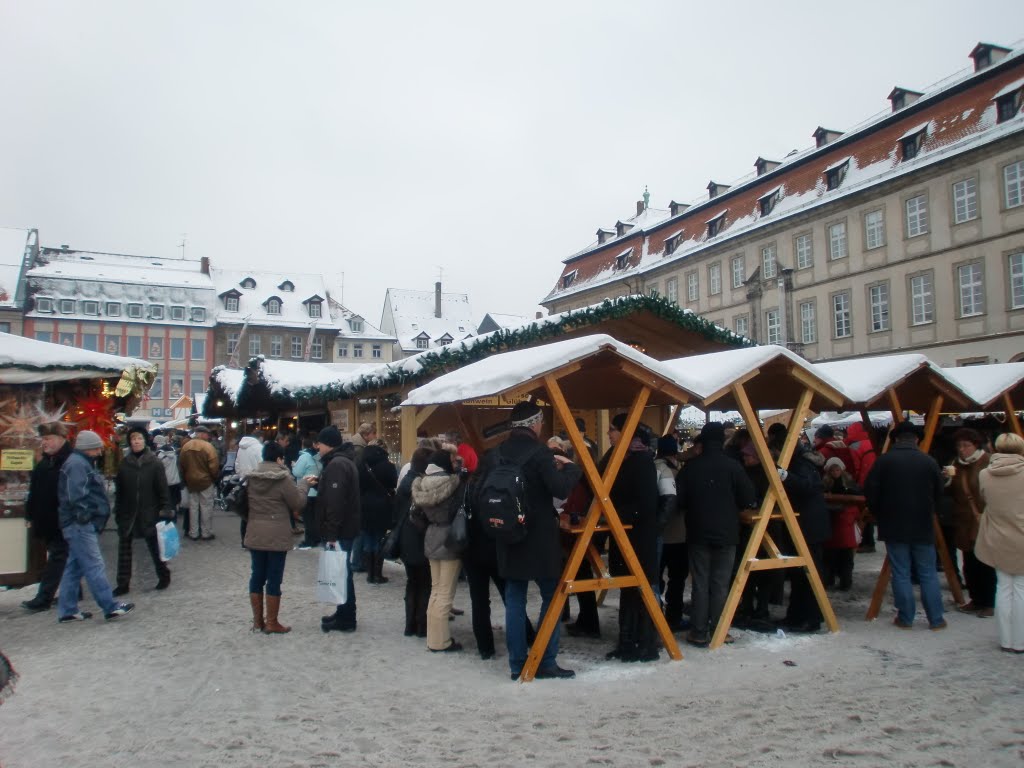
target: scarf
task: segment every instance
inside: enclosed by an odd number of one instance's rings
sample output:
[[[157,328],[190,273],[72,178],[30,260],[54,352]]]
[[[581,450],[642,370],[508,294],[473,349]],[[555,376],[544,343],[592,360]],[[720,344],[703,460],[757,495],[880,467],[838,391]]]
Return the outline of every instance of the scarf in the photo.
[[[984,449],[979,448],[966,459],[958,457],[957,462],[961,464],[966,466],[974,463],[980,459],[984,454]]]

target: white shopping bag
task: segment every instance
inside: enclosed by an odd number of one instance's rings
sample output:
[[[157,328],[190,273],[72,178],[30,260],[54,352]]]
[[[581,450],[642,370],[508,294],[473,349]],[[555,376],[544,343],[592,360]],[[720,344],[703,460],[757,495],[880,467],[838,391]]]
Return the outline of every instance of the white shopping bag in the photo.
[[[169,521],[159,521],[156,526],[159,553],[161,561],[166,562],[172,559],[178,554],[180,546],[180,537],[174,523]]]
[[[320,552],[315,598],[317,602],[338,605],[345,603],[347,599],[348,553],[336,547],[327,548]]]

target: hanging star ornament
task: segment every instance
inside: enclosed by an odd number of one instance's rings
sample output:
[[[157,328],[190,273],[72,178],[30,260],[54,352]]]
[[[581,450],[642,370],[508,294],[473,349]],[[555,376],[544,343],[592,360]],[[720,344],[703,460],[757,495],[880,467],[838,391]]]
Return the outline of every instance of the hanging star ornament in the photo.
[[[20,404],[15,408],[0,414],[0,442],[7,443],[23,443],[35,438],[38,426],[41,422],[38,411],[34,405]]]

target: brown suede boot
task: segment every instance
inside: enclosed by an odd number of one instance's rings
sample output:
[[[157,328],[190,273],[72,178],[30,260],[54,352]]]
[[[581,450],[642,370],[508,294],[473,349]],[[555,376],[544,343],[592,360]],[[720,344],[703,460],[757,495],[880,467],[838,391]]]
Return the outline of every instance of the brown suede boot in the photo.
[[[264,596],[261,591],[260,593],[250,593],[250,601],[253,614],[253,623],[251,631],[254,632],[263,630],[265,625],[264,616]]]
[[[281,634],[291,632],[291,627],[280,624],[278,619],[281,597],[268,595],[266,597],[266,620],[263,632],[267,634]]]

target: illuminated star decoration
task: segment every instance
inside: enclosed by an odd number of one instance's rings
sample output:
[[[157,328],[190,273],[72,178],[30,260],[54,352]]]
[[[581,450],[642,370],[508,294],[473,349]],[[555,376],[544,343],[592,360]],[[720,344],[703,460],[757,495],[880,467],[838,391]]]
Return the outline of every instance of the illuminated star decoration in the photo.
[[[39,415],[40,423],[43,424],[62,421],[66,413],[66,408],[64,404],[59,405],[58,409],[48,412],[41,401],[36,403],[36,409]]]
[[[41,421],[36,407],[22,404],[15,408],[0,414],[0,427],[4,428],[0,435],[0,441],[12,443],[22,443],[35,437],[37,428]]]

